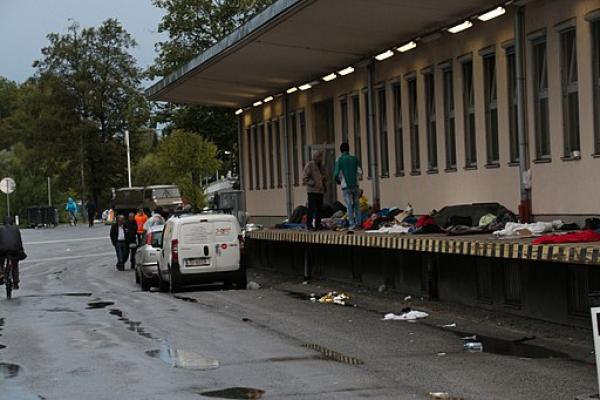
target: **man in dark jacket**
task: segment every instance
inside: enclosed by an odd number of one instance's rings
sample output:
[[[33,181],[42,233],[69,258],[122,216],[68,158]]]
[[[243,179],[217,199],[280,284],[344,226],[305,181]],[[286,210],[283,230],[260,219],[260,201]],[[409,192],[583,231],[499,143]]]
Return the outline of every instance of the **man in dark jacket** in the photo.
[[[88,219],[88,224],[91,229],[94,225],[94,220],[96,216],[96,206],[93,200],[90,199],[86,204],[85,208],[86,208]]]
[[[125,223],[125,217],[122,215],[118,215],[116,223],[111,226],[110,234],[110,238],[112,243],[115,248],[117,257],[117,261],[116,268],[122,272],[129,255],[129,251],[127,237],[127,229]]]
[[[14,289],[19,289],[19,271],[18,262],[26,258],[26,255],[23,247],[21,235],[18,227],[14,225],[12,217],[6,216],[4,219],[4,226],[0,230],[0,265],[3,271],[5,262],[13,262],[12,274],[13,286]]]
[[[126,228],[126,234],[128,246],[131,269],[135,269],[135,257],[138,245],[138,234],[137,236],[138,227],[137,223],[135,219],[136,213],[130,212],[128,216],[128,220],[125,224]]]

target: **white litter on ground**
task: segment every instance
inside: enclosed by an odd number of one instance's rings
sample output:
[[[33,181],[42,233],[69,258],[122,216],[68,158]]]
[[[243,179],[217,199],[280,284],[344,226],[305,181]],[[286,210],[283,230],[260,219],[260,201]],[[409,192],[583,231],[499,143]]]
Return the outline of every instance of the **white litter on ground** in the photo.
[[[253,281],[249,282],[248,281],[247,288],[249,290],[257,290],[261,288],[260,284],[257,283]]]
[[[383,320],[398,320],[413,321],[417,319],[420,319],[425,318],[429,316],[429,314],[421,311],[413,310],[399,315],[392,313],[385,314]]]
[[[440,327],[445,328],[452,328],[457,326],[456,323],[451,323],[453,324],[440,325]]]

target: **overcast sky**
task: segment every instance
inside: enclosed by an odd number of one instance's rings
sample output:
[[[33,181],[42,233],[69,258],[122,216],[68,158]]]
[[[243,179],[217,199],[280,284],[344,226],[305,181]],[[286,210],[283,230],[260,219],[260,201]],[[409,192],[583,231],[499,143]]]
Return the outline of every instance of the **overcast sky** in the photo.
[[[162,16],[162,11],[152,5],[151,0],[0,0],[0,75],[21,83],[33,74],[32,62],[40,57],[40,49],[48,43],[46,37],[49,32],[65,33],[71,18],[78,22],[81,27],[96,26],[108,18],[117,18],[138,43],[138,47],[132,51],[141,67],[145,67],[152,63],[154,56],[154,44],[161,38],[157,31],[157,26]]]

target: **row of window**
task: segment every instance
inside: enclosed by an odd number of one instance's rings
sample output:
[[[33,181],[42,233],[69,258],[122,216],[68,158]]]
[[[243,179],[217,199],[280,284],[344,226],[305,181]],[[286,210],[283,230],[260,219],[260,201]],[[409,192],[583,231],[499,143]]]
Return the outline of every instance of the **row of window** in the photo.
[[[573,24],[558,30],[560,42],[560,59],[563,108],[564,156],[568,159],[580,152],[579,110],[576,32]],[[421,173],[418,102],[417,73],[405,74],[403,82],[394,82],[389,86],[392,92],[393,132],[395,139],[395,172],[397,176],[404,174],[404,141],[401,84],[406,86],[408,102],[408,136],[411,175]],[[546,34],[537,33],[530,36],[533,71],[534,100],[535,156],[538,161],[551,160]],[[496,167],[500,166],[499,127],[496,53],[493,46],[478,53],[482,56],[486,151],[486,167]],[[458,57],[462,84],[464,131],[465,169],[476,168],[478,163],[477,154],[476,113],[472,55]],[[446,171],[453,171],[457,169],[456,142],[456,120],[454,100],[454,73],[451,62],[441,63],[443,86],[443,111]],[[427,172],[438,172],[436,101],[434,66],[422,70],[425,101],[426,122]],[[513,45],[505,48],[508,87],[509,157],[510,164],[516,164],[519,160],[519,146],[517,128],[517,82],[515,53]],[[388,88],[384,85],[375,89],[374,101],[376,129],[375,146],[379,149],[378,154],[381,176],[388,177],[390,172],[389,161],[386,92]],[[352,124],[354,128],[354,152],[360,156],[362,149],[361,140],[359,99],[357,94],[340,99],[342,136],[344,141],[348,141],[348,106],[352,107]],[[597,111],[600,104],[600,20],[591,21],[594,99]],[[595,143],[594,154],[600,154],[600,112],[595,111]],[[370,166],[372,156],[367,142],[367,158]],[[364,103],[367,109],[367,92],[363,89]],[[369,115],[366,109],[364,115]]]
[[[255,124],[246,129],[245,142],[247,161],[247,189],[257,189],[282,188],[284,179],[283,174],[282,140],[284,120],[282,115],[272,119]],[[307,160],[306,151],[298,149],[305,149],[307,144],[306,129],[306,120],[304,111],[301,110],[288,114],[289,143],[288,145],[292,168],[290,172],[295,185],[299,185],[300,177],[300,159],[305,166]]]

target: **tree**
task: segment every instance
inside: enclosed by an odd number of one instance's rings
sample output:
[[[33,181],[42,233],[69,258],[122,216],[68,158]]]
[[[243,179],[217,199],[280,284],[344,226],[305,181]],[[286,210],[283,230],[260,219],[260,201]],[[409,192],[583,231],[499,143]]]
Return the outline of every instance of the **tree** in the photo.
[[[165,14],[158,28],[159,33],[168,33],[168,39],[156,44],[158,55],[153,66],[148,71],[151,78],[167,75],[183,64],[189,61],[195,56],[203,52],[222,39],[238,27],[246,22],[267,6],[275,2],[272,0],[153,0],[154,5],[164,10]],[[157,122],[167,124],[166,133],[175,129],[181,129],[190,132],[195,132],[218,145],[218,155],[221,160],[227,161],[226,152],[237,152],[236,118],[231,110],[221,108],[201,106],[188,106],[156,105],[157,112],[155,118]]]
[[[149,107],[142,95],[140,86],[142,72],[136,65],[136,61],[129,51],[137,45],[135,41],[116,19],[108,19],[98,27],[80,29],[79,25],[73,23],[66,34],[52,33],[48,35],[49,45],[42,49],[42,58],[34,63],[37,73],[36,78],[42,81],[54,82],[63,87],[71,98],[70,104],[78,119],[78,125],[72,129],[71,152],[78,155],[81,196],[85,196],[87,190],[98,205],[100,195],[106,198],[109,188],[125,185],[126,161],[124,143],[124,132],[128,129],[133,143],[145,126],[149,116]]]
[[[213,143],[196,134],[180,130],[175,130],[161,142],[158,148],[158,164],[163,172],[166,179],[178,185],[185,197],[189,198],[192,205],[200,208],[205,204],[202,190],[202,179],[206,176],[210,175],[219,168],[220,163],[217,157],[217,148]]]

